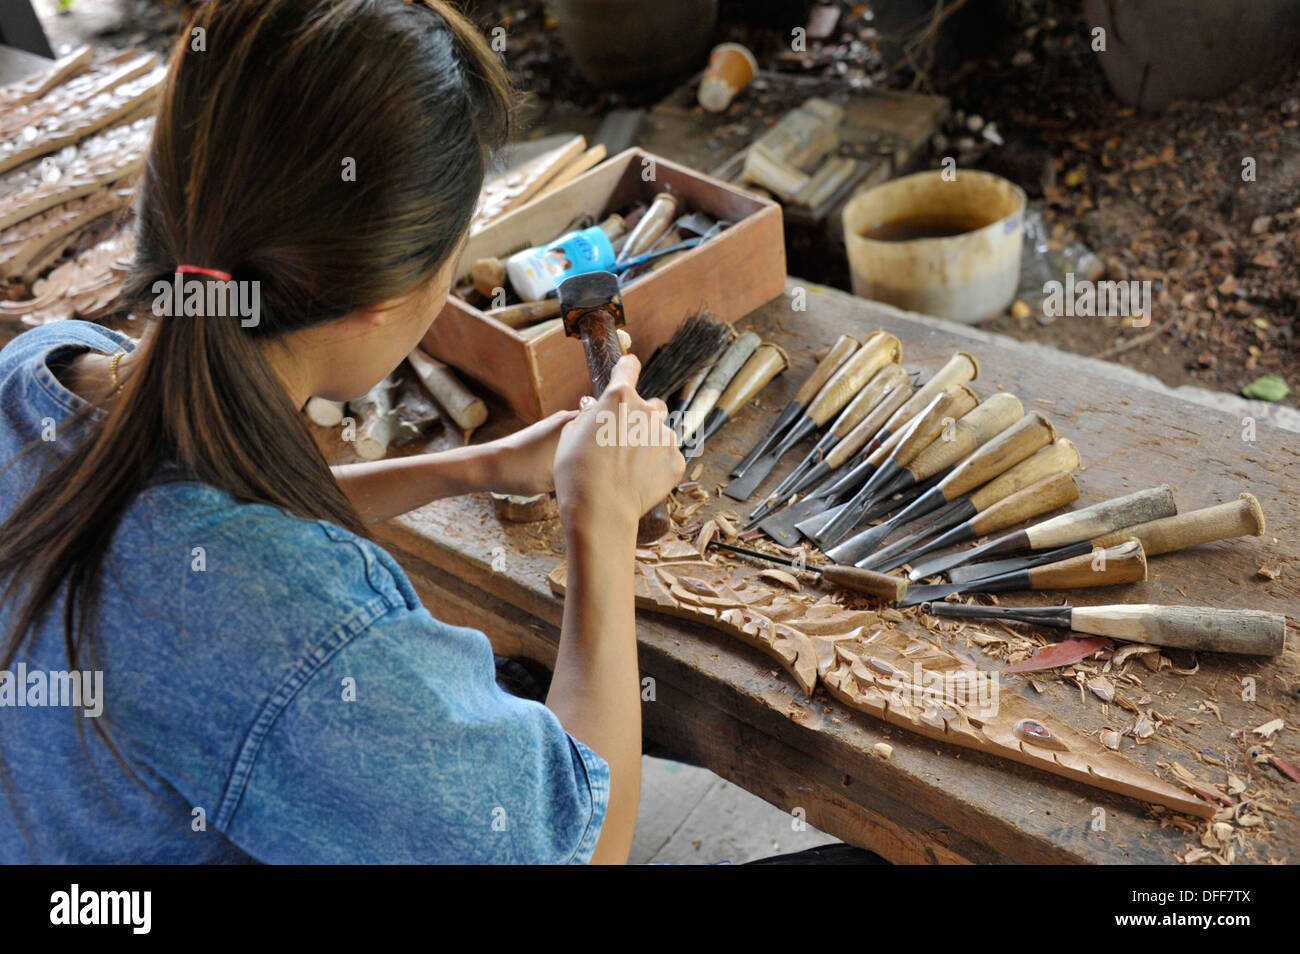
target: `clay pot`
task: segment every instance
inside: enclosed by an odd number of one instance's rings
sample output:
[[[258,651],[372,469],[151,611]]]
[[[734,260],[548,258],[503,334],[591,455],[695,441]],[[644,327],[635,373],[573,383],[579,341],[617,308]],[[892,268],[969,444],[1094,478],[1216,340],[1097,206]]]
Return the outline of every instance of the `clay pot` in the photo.
[[[1123,4],[1097,0],[1084,0],[1084,14],[1090,26],[1105,29],[1106,51],[1096,53],[1113,92],[1125,104],[1156,111],[1179,99],[1207,99],[1220,96],[1251,79],[1273,80],[1288,74],[1300,52],[1300,0],[1127,0]]]
[[[604,88],[649,82],[685,73],[702,66],[717,17],[717,0],[550,0],[548,6],[557,21],[559,32],[580,74],[596,87]]]

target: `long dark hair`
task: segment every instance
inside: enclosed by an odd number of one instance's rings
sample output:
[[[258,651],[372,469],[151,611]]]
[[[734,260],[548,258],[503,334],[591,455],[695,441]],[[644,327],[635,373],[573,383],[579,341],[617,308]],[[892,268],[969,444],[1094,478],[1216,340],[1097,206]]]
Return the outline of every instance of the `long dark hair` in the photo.
[[[364,535],[366,531],[261,351],[266,341],[414,291],[433,276],[456,250],[473,211],[491,150],[503,142],[509,124],[510,86],[500,61],[467,20],[440,0],[218,0],[197,10],[173,50],[137,204],[136,261],[123,293],[134,312],[146,315],[156,281],[170,280],[181,262],[229,272],[236,281],[260,281],[260,322],[247,328],[236,318],[158,318],[121,393],[99,421],[86,409],[77,416],[78,447],[52,463],[0,528],[0,608],[10,607],[10,624],[0,647],[0,670],[9,667],[26,638],[64,596],[62,627],[69,667],[94,659],[93,633],[104,555],[126,508],[138,492],[163,469],[305,518],[324,519]]]

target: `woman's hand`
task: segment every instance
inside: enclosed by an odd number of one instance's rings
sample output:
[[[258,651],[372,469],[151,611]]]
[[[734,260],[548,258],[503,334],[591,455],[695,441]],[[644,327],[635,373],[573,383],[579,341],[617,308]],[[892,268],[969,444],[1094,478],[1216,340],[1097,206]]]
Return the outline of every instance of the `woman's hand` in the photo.
[[[641,364],[633,355],[625,355],[613,369],[608,387],[598,400],[588,402],[576,416],[563,425],[554,460],[554,479],[561,519],[568,532],[580,527],[603,531],[634,527],[640,517],[665,496],[683,477],[685,462],[672,429],[667,424],[667,408],[662,400],[644,400],[634,390]]]
[[[555,489],[553,469],[557,448],[563,427],[578,416],[579,410],[559,411],[492,444],[490,485],[488,489],[498,492],[526,496],[548,492]]]

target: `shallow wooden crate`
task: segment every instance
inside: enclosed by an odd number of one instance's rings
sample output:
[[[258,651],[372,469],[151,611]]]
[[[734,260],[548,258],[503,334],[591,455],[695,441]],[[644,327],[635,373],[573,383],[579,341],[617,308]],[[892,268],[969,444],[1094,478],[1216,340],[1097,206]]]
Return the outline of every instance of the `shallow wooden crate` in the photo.
[[[781,207],[688,168],[633,147],[546,196],[525,205],[470,238],[459,263],[457,275],[464,275],[475,260],[489,256],[503,257],[520,249],[552,241],[585,214],[594,220],[667,189],[681,197],[685,208],[735,223],[730,228],[658,270],[628,285],[623,295],[628,330],[635,354],[644,361],[695,311],[707,308],[717,320],[732,322],[780,294],[785,284],[785,256]],[[530,422],[560,409],[572,408],[591,389],[582,345],[557,327],[531,340],[459,299],[450,298],[421,343],[425,349],[501,397],[519,415]]]

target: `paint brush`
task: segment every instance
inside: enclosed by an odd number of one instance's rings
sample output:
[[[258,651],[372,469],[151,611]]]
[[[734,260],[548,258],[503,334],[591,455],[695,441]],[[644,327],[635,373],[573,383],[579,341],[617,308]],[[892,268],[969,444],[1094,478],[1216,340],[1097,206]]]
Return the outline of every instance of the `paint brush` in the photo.
[[[1141,542],[1148,557],[1176,551],[1206,543],[1242,536],[1261,536],[1265,529],[1264,515],[1257,499],[1249,493],[1243,493],[1237,500],[1222,504],[1175,515],[1120,529],[1088,541],[1068,545],[1045,553],[1059,560],[1071,555],[1076,548],[1083,548],[1082,553],[1094,547],[1107,547],[1126,537],[1133,537]],[[1019,569],[1029,557],[1017,557],[1008,559],[969,564],[953,568],[949,573],[950,582],[957,583]]]
[[[683,386],[701,364],[715,360],[735,335],[730,325],[712,320],[711,313],[706,310],[689,316],[678,328],[670,339],[657,349],[644,366],[638,380],[637,391],[646,399],[657,398],[665,400]]]
[[[832,564],[810,565],[787,558],[717,541],[710,541],[709,547],[755,559],[767,561],[818,575],[822,581],[895,603],[907,593],[907,582],[905,578]]]
[[[941,600],[953,595],[971,592],[987,593],[1026,590],[1036,591],[1095,587],[1143,581],[1147,578],[1146,558],[1139,541],[1131,539],[1104,550],[1098,550],[1049,564],[1010,572],[961,584],[941,584],[913,587],[898,603],[903,607]]]
[[[743,476],[731,482],[723,491],[737,501],[746,499],[768,475],[782,457],[799,442],[824,425],[848,405],[870,380],[886,365],[897,362],[901,354],[901,345],[894,335],[877,331],[838,369],[820,390],[806,409],[793,423],[777,444],[751,465]]]
[[[752,463],[772,447],[793,421],[801,415],[806,407],[845,360],[859,348],[860,344],[852,335],[844,334],[839,337],[800,386],[794,397],[786,404],[771,427],[744,458],[729,473],[733,478],[742,476]]]
[[[918,517],[928,513],[993,479],[1053,441],[1056,436],[1055,428],[1047,418],[1037,412],[1021,419],[970,455],[938,484],[915,499],[903,510],[887,521],[864,531],[835,546],[838,556],[831,557],[839,562],[854,563],[872,553],[903,525]]]
[[[1000,556],[1029,551],[1044,551],[1087,540],[1124,528],[1171,516],[1178,511],[1169,485],[1160,485],[1108,500],[1040,522],[1025,529],[1012,532],[968,550],[961,551],[918,564],[908,575],[914,581],[939,574],[957,566],[973,562],[984,556]]]
[[[1227,652],[1260,656],[1277,656],[1285,647],[1286,617],[1261,611],[1151,604],[1128,604],[1075,607],[1067,605],[1044,607],[992,607],[952,603],[934,603],[923,607],[923,611],[940,618],[991,619],[1022,622],[1126,641],[1196,651]]]

